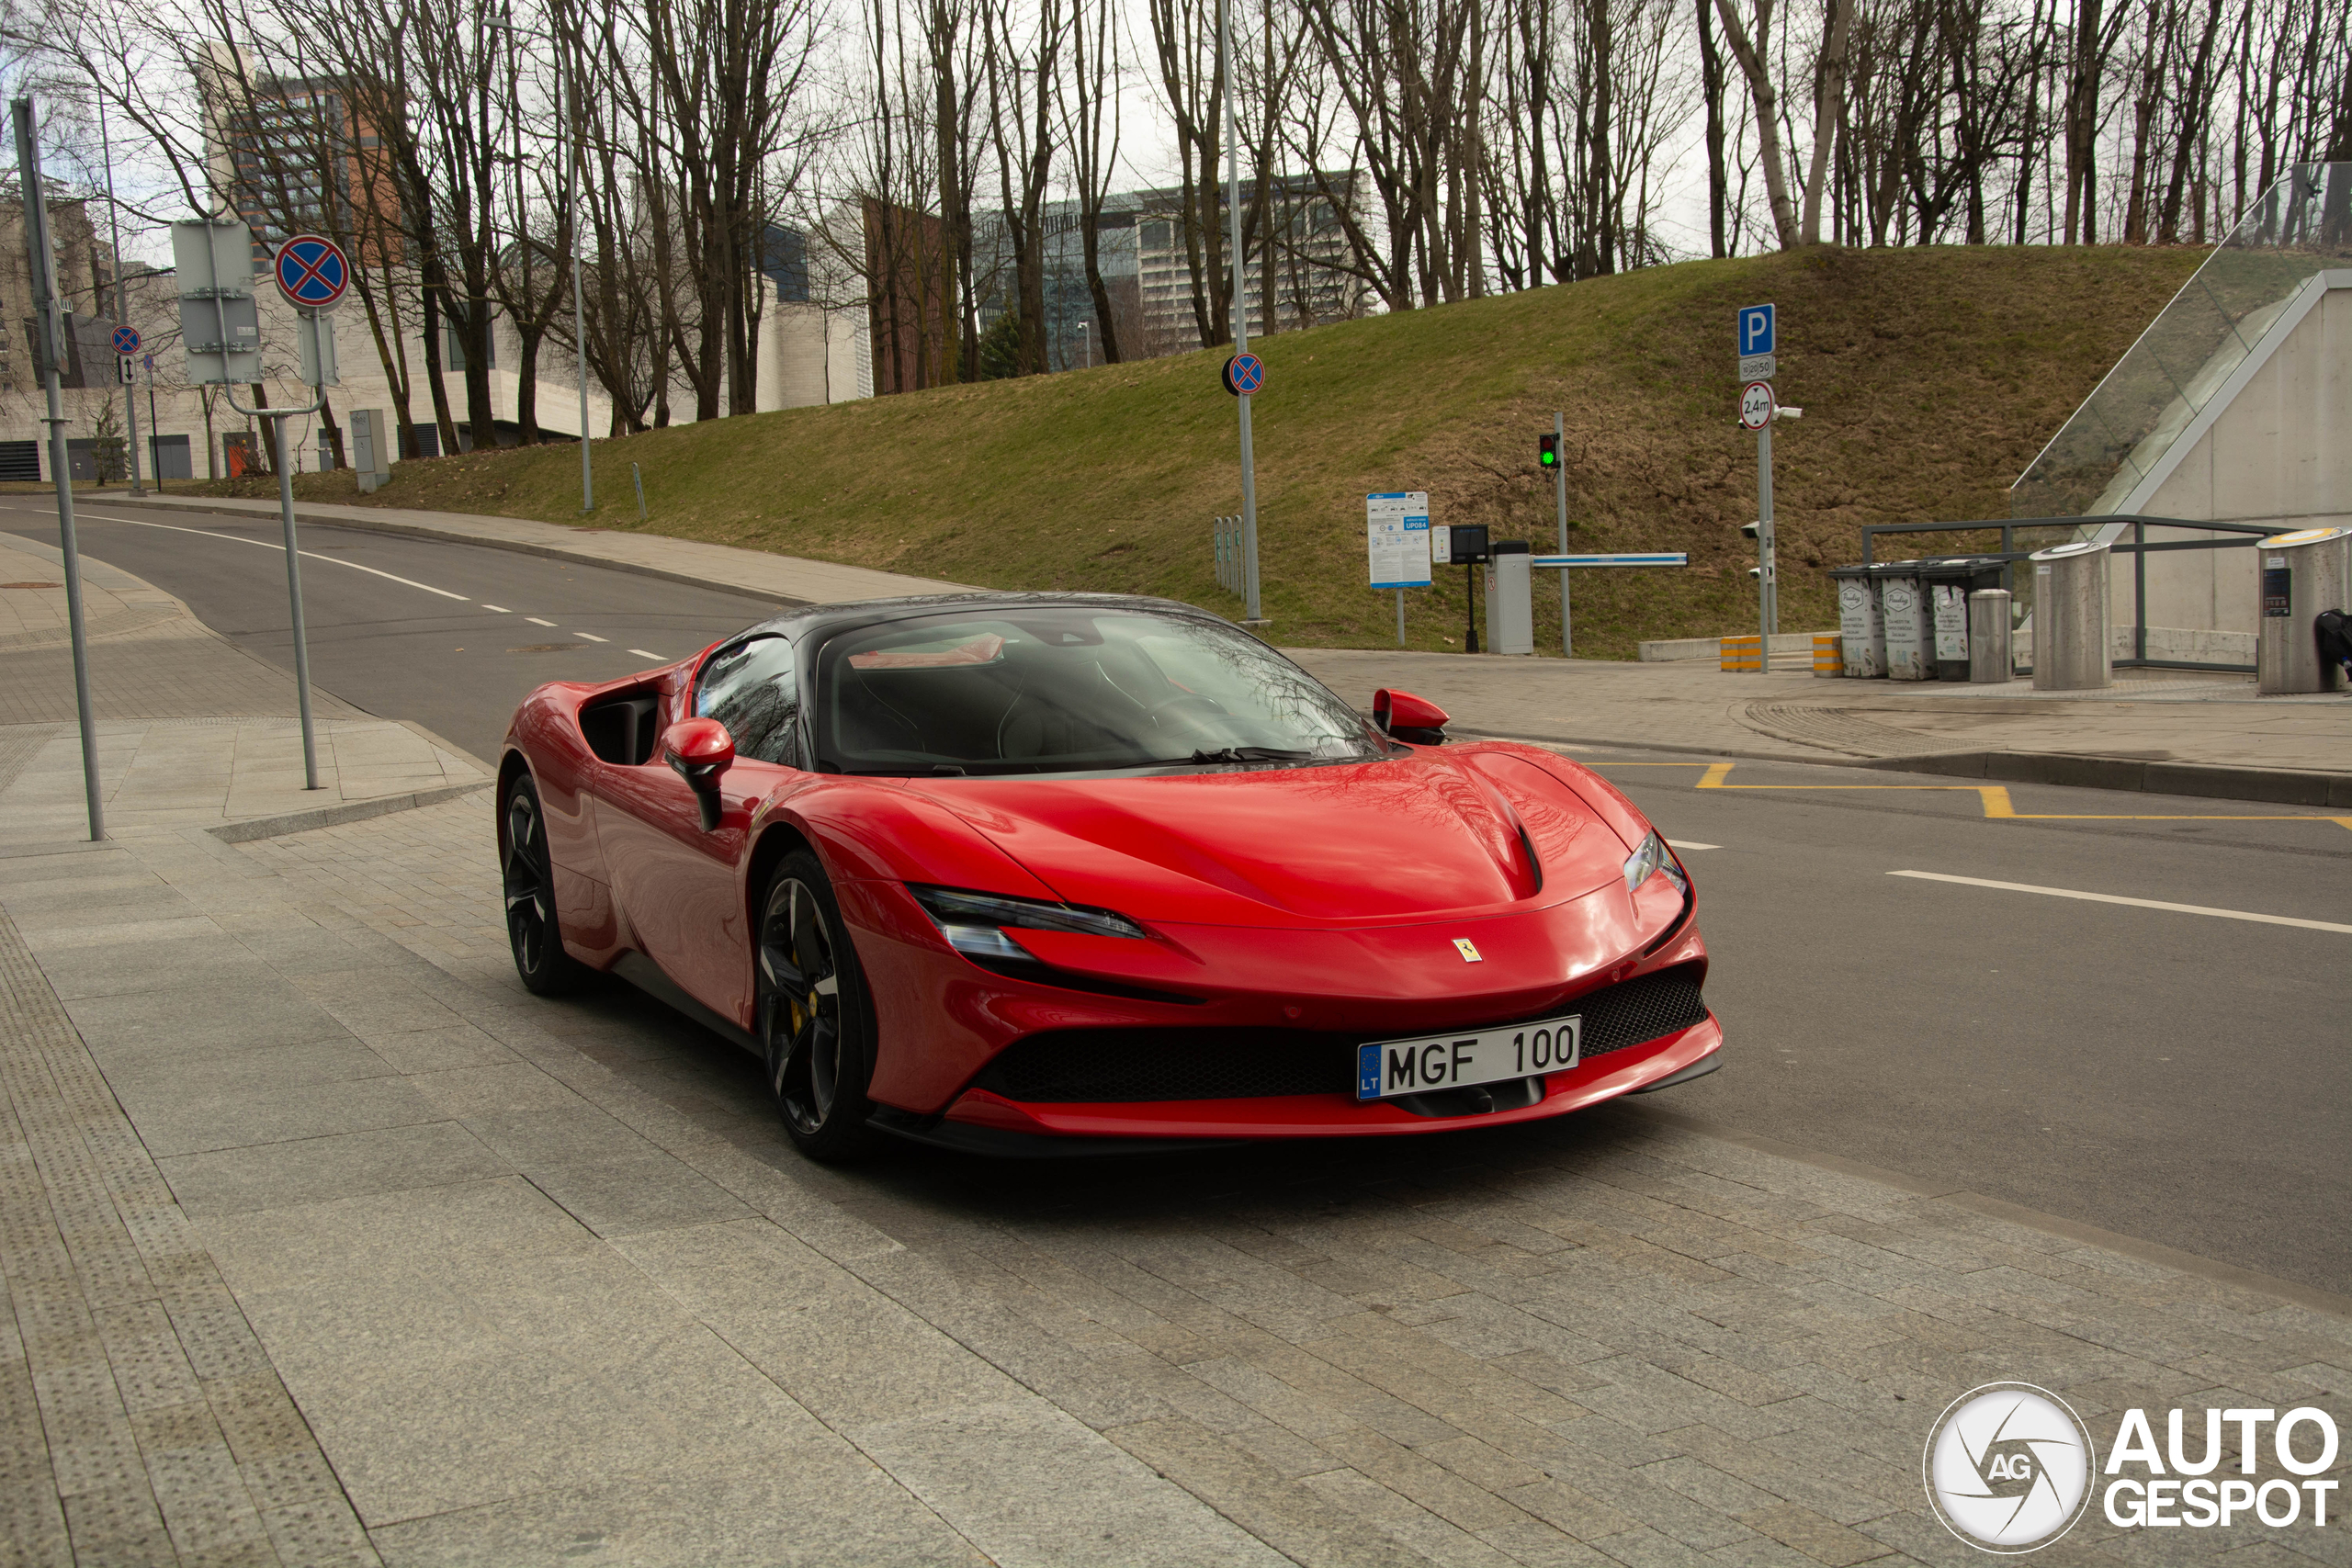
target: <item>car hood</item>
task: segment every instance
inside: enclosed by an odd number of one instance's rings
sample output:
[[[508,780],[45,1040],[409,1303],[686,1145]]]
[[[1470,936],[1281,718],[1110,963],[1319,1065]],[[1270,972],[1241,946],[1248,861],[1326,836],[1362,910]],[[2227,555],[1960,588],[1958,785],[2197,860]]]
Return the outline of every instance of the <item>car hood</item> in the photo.
[[[1070,903],[1116,909],[1139,919],[1212,925],[1327,925],[1423,919],[1574,898],[1620,874],[1627,846],[1576,790],[1532,755],[1452,747],[1368,763],[1126,777],[1003,778],[913,781],[910,788],[952,811]]]

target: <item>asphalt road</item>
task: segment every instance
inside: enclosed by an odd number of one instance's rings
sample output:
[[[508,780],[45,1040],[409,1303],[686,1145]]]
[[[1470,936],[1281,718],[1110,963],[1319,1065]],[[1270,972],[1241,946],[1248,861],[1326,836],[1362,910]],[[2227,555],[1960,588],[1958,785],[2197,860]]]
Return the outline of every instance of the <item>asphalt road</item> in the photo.
[[[513,709],[528,690],[549,680],[611,680],[687,654],[778,611],[774,602],[511,551],[307,525],[298,536],[313,684],[375,714],[419,723],[479,759],[495,761]],[[290,615],[278,524],[198,515],[152,521],[94,501],[76,506],[77,532],[85,554],[135,574],[182,599],[202,621],[279,668],[292,669]],[[55,544],[58,528],[53,502],[0,501],[0,529]]]
[[[1571,748],[1619,783],[1688,853],[1714,961],[1708,996],[1729,1037],[1725,1070],[1645,1102],[2323,1288],[2352,1292],[2352,1064],[2343,1047],[2352,1034],[2351,934],[2209,911],[2352,925],[2352,829],[2296,808],[2012,784],[1996,799],[1949,779],[1748,761],[1713,771],[1702,760]],[[369,711],[419,722],[481,757],[493,757],[513,702],[540,680],[606,678],[688,652],[770,612],[762,601],[497,550],[315,526],[301,536],[315,681]],[[112,520],[102,502],[84,513],[84,549],[175,593],[209,624],[280,665],[289,662],[282,566],[274,528],[225,519],[175,519],[170,529]],[[1529,1133],[1446,1138],[1446,1158],[1507,1164]],[[944,1197],[969,1177],[912,1161],[890,1183]],[[53,538],[53,513],[26,505],[0,510],[0,528]],[[1265,1169],[1331,1164],[1329,1152],[1267,1154]],[[2197,907],[2203,913],[2059,896],[2064,892]]]
[[[2352,1292],[2352,1248],[2341,1218],[2352,1209],[2352,933],[1898,875],[1903,871],[2352,926],[2352,826],[2300,808],[2029,785],[1996,793],[2019,818],[1988,818],[1980,790],[1944,778],[1741,761],[1703,789],[1711,770],[1683,758],[1586,751],[1672,839],[1721,846],[1687,853],[1713,957],[1707,997],[1727,1032],[1726,1069],[1656,1099],[1691,1114],[2337,1292]]]

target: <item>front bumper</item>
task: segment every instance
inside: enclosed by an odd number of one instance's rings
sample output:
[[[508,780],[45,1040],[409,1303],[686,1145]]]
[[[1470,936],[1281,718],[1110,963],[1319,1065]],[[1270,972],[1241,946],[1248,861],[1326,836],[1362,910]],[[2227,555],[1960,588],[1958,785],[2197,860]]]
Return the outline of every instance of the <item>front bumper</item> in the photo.
[[[941,1117],[922,1117],[886,1110],[875,1119],[876,1127],[914,1141],[967,1152],[1015,1157],[1169,1152],[1277,1139],[1407,1135],[1517,1123],[1561,1116],[1614,1098],[1702,1076],[1718,1057],[1724,1037],[1713,1016],[1673,1035],[1581,1064],[1568,1072],[1545,1075],[1540,1095],[1529,1105],[1451,1115],[1417,1113],[1392,1100],[1363,1101],[1334,1094],[1180,1101],[1060,1104],[1020,1103],[982,1089],[967,1089]]]

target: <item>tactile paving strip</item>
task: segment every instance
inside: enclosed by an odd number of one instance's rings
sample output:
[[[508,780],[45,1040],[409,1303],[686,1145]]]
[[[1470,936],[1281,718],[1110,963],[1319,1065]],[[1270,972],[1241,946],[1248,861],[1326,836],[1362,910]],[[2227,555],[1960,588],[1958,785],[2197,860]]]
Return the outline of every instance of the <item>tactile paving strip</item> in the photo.
[[[11,1459],[0,1497],[0,1533],[16,1561],[96,1562],[378,1561],[348,1499],[236,1303],[219,1278],[12,921],[0,911],[0,1311],[14,1314],[13,1335],[0,1329],[0,1443]],[[10,742],[0,740],[0,788],[8,775]]]

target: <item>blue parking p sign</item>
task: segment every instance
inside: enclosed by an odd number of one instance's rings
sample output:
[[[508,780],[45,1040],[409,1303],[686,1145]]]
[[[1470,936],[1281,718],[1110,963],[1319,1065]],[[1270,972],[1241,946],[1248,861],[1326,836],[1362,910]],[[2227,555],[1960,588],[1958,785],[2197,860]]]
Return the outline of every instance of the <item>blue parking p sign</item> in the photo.
[[[1741,308],[1737,316],[1737,331],[1738,353],[1742,357],[1775,354],[1775,305],[1768,303]]]

